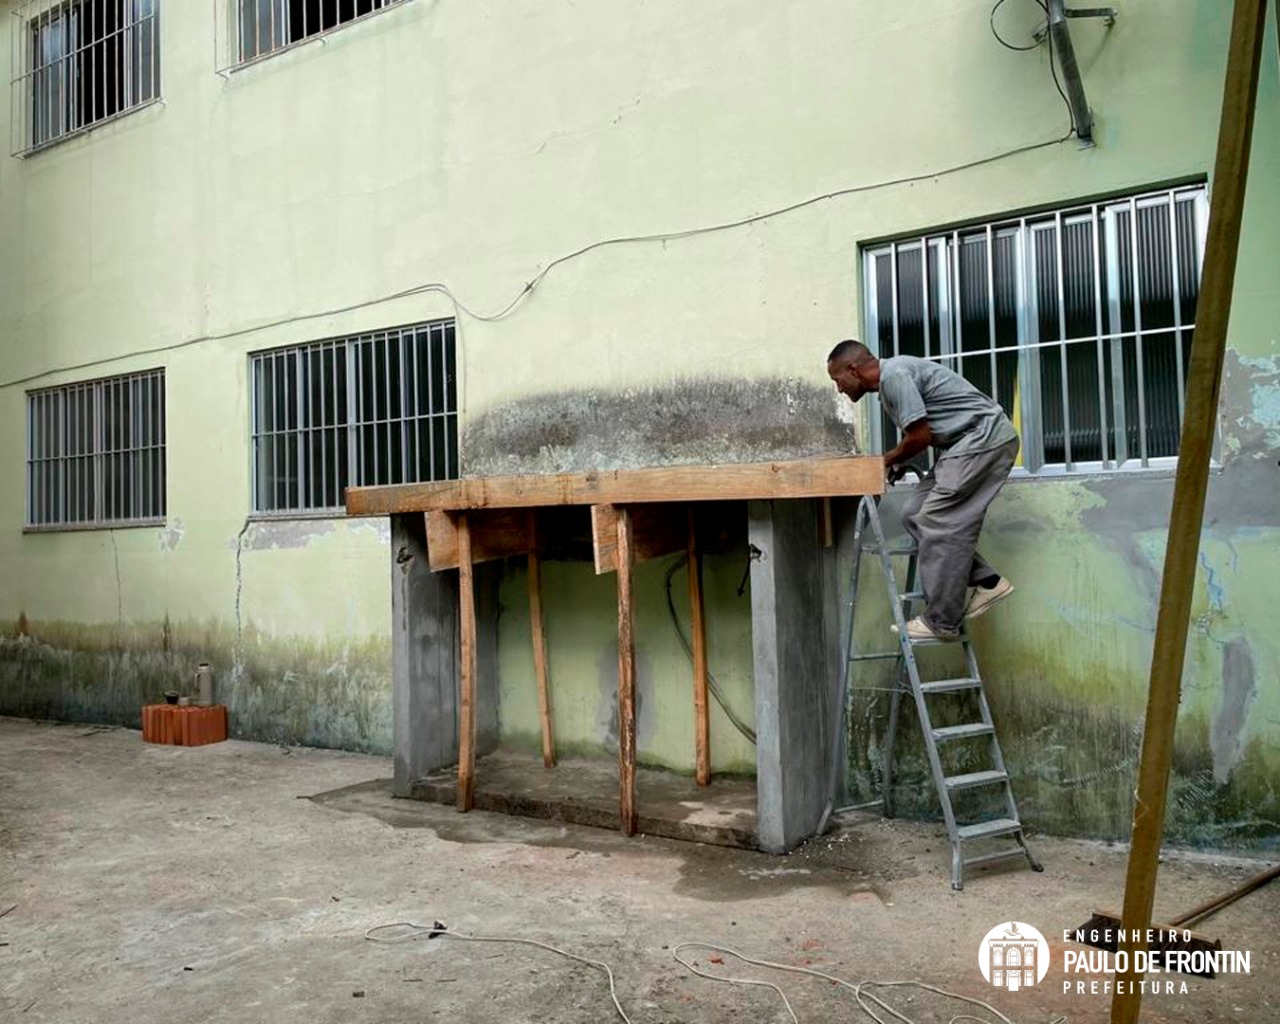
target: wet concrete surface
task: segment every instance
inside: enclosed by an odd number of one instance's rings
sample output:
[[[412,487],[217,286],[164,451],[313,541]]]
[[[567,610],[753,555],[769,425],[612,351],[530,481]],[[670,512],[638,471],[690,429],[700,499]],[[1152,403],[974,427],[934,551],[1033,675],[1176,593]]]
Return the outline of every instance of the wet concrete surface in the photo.
[[[568,759],[546,769],[540,757],[499,750],[475,760],[474,807],[478,809],[604,828],[619,827],[619,775],[616,761]],[[754,779],[720,775],[701,788],[691,775],[640,767],[636,769],[637,809],[640,832],[661,837],[753,850],[758,848],[756,833],[756,788]],[[413,797],[449,806],[456,805],[457,768],[448,768],[415,782],[410,789]]]
[[[1014,865],[977,872],[960,894],[949,889],[946,839],[939,825],[864,817],[786,857],[598,829],[392,799],[388,758],[234,741],[193,749],[146,745],[134,730],[0,720],[0,1021],[112,1024],[166,1022],[616,1021],[603,973],[529,946],[435,938],[382,945],[365,939],[368,929],[395,921],[444,922],[456,933],[536,939],[612,966],[622,1007],[636,1024],[791,1020],[775,991],[727,985],[696,977],[671,957],[676,944],[696,939],[793,966],[808,966],[851,981],[912,979],[990,1002],[1017,1024],[1106,1020],[1105,975],[1064,976],[1062,930],[1083,922],[1094,907],[1118,904],[1123,882],[1123,849],[1033,836],[1047,870],[1039,875]],[[1186,979],[1187,991],[1146,997],[1143,1020],[1158,1022],[1274,1021],[1280,952],[1274,929],[1280,886],[1258,892],[1198,926],[1251,955],[1251,974]],[[1049,938],[1053,965],[1040,985],[1018,993],[1000,992],[985,983],[977,967],[977,948],[989,929],[1014,919],[1035,925]],[[775,981],[785,989],[800,1022],[871,1022],[848,990],[824,982],[734,962],[729,954],[690,952],[703,971]],[[1236,883],[1261,867],[1256,862],[1171,853],[1162,870],[1157,912],[1168,916]],[[924,990],[886,989],[879,994],[914,1022],[947,1022],[960,1013],[992,1014]]]

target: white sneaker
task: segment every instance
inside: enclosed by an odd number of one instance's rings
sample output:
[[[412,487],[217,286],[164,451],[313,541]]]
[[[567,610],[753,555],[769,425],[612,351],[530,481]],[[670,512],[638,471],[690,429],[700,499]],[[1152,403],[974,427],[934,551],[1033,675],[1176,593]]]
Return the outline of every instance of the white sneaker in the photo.
[[[965,617],[971,619],[979,616],[988,610],[995,604],[1010,594],[1015,590],[1014,585],[1002,576],[997,584],[989,589],[977,587],[971,589],[970,597],[966,606]]]
[[[958,635],[950,636],[936,633],[922,617],[918,616],[908,621],[906,625],[908,639],[916,641],[925,640],[952,641],[958,639]],[[889,626],[895,634],[899,633],[896,623]]]

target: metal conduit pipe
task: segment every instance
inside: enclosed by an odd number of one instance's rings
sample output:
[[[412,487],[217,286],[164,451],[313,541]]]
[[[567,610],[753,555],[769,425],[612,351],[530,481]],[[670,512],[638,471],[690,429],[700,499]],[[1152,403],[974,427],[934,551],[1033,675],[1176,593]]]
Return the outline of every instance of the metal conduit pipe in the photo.
[[[1051,45],[1061,68],[1068,100],[1077,136],[1084,144],[1093,145],[1092,132],[1093,121],[1086,97],[1067,22],[1068,14],[1064,0],[1048,0],[1048,27]]]

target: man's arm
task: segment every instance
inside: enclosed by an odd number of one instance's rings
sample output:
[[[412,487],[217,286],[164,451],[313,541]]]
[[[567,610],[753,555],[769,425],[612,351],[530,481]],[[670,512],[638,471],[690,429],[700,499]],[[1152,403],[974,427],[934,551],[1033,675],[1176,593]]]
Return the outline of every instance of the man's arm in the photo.
[[[932,442],[932,433],[926,418],[921,418],[907,426],[903,432],[903,436],[899,444],[884,455],[884,463],[887,470],[897,465],[906,463],[929,447]]]

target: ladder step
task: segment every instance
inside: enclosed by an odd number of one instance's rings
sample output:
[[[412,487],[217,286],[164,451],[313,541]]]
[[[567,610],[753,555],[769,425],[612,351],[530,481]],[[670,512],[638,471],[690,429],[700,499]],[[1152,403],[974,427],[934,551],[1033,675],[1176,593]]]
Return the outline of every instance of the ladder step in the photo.
[[[899,594],[900,599],[905,601],[910,600],[923,600],[925,596],[924,591],[912,591]]]
[[[994,726],[979,722],[940,728],[932,730],[932,735],[935,742],[943,742],[972,737],[994,734]]]
[[[1015,858],[1023,858],[1027,856],[1026,851],[1020,847],[1015,847],[1008,850],[985,854],[970,858],[964,858],[965,867]]]
[[[962,841],[990,838],[1013,834],[1021,831],[1022,827],[1020,822],[1014,819],[1003,818],[957,827],[957,836]]]
[[[999,770],[988,770],[948,777],[944,780],[946,787],[949,791],[955,791],[973,788],[1005,782],[1008,778],[1007,772]]]
[[[937,646],[955,646],[962,648],[970,642],[969,636],[966,632],[962,631],[957,637],[949,639],[945,639],[933,637],[922,639],[909,638],[909,643],[914,647]]]
[[[955,678],[922,683],[920,688],[923,693],[932,694],[954,692],[981,688],[981,682],[973,678]]]
[[[883,550],[876,544],[864,544],[860,550],[864,553],[880,554],[883,553],[892,556],[904,556],[916,554],[918,549],[914,545],[906,547],[891,547]]]

